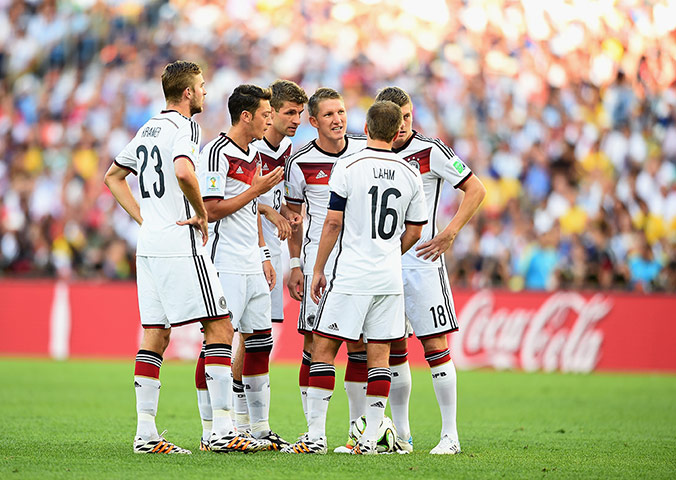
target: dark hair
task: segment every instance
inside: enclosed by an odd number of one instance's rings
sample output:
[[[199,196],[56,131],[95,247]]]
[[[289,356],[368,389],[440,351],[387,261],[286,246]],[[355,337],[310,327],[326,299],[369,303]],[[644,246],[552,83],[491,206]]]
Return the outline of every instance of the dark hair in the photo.
[[[261,100],[270,100],[272,95],[269,89],[265,89],[255,85],[245,84],[235,88],[228,100],[228,108],[231,118],[232,125],[238,124],[241,114],[245,111],[249,112],[254,115],[259,106]]]
[[[368,134],[371,139],[389,142],[393,141],[398,132],[403,120],[401,109],[397,104],[391,101],[377,101],[368,110],[366,116],[366,121]]]
[[[335,90],[331,88],[325,87],[321,87],[315,91],[315,92],[310,98],[308,102],[308,108],[309,116],[316,117],[319,111],[319,105],[323,100],[332,99],[338,99],[342,100],[342,96]]]
[[[282,106],[284,102],[291,102],[303,105],[308,102],[308,97],[303,89],[293,81],[278,79],[271,84],[269,88],[272,95],[270,102],[273,108],[278,111]]]
[[[182,100],[182,96],[185,89],[189,87],[194,87],[195,77],[203,72],[197,63],[179,60],[165,66],[161,77],[163,90],[165,98],[168,103],[178,103]]]
[[[398,87],[393,86],[389,86],[382,89],[378,92],[375,101],[390,101],[396,103],[400,108],[411,102],[410,96],[402,89]]]

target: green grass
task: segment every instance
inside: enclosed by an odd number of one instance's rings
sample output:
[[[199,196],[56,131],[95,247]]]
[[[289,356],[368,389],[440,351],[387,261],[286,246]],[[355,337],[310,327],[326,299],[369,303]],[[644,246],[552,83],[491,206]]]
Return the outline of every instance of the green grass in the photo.
[[[132,454],[131,442],[135,429],[135,404],[132,383],[133,362],[68,361],[61,362],[2,359],[0,363],[0,479],[39,478],[182,478],[290,479],[417,478],[670,478],[676,477],[676,376],[652,375],[573,375],[480,371],[459,373],[459,429],[463,454],[443,457],[427,455],[438,440],[440,419],[428,371],[414,368],[411,419],[415,448],[414,454],[362,457],[331,454],[324,456],[297,456],[268,452],[251,455],[205,453],[196,451],[201,431],[192,379],[193,364],[165,362],[161,377],[163,384],[157,421],[159,429],[168,428],[167,439],[194,451],[192,456],[145,456]],[[297,385],[297,366],[273,366],[271,424],[280,435],[293,440],[305,430]],[[340,379],[331,404],[327,429],[330,447],[344,442],[347,425],[347,403]]]

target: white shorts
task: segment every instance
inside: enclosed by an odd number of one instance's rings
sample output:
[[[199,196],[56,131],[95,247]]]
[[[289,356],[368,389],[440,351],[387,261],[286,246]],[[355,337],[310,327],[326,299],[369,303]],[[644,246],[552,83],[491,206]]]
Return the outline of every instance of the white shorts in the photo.
[[[273,255],[271,258],[271,262],[276,274],[276,282],[274,288],[270,293],[271,299],[271,316],[272,322],[280,323],[284,321],[283,302],[283,291],[284,285],[282,267],[282,259],[281,255]]]
[[[304,334],[312,333],[315,325],[315,318],[318,306],[311,298],[310,290],[312,283],[313,275],[305,275],[303,289],[304,294],[300,302],[299,319],[298,317],[297,329],[299,333]]]
[[[251,274],[240,274],[219,272],[220,283],[224,292],[228,292],[228,305],[232,314],[233,327],[241,333],[257,333],[268,332],[272,329],[270,313],[271,304],[269,287],[263,273]]]
[[[445,267],[435,268],[403,269],[403,275],[406,318],[410,323],[417,338],[422,339],[441,335],[457,330],[458,326],[450,287]]]
[[[344,294],[327,291],[322,298],[319,306],[314,334],[350,342],[357,342],[362,334],[369,343],[387,343],[403,339],[405,332],[404,307],[404,298],[402,294],[382,295],[362,295]]]
[[[168,328],[205,320],[228,318],[230,313],[215,268],[208,257],[201,255],[178,257],[151,257],[137,256],[137,288],[141,323],[144,328]]]

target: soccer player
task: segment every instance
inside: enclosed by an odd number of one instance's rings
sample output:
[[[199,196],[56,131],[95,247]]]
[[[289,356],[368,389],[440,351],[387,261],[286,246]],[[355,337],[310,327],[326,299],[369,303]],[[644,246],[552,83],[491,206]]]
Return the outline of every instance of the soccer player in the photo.
[[[307,97],[303,89],[293,82],[286,80],[277,80],[269,87],[272,95],[270,102],[272,109],[272,124],[261,140],[255,140],[252,144],[260,154],[262,174],[268,173],[278,166],[283,168],[291,153],[291,137],[295,135],[296,130],[300,123]],[[302,228],[302,217],[297,213],[290,211],[282,201],[283,177],[279,183],[259,198],[258,205],[261,216],[264,241],[270,252],[270,259],[275,272],[282,272],[281,242],[289,236],[294,228]],[[238,429],[245,430],[250,429],[250,420],[243,385],[236,384],[235,397],[235,417]],[[277,281],[271,292],[271,314],[273,323],[283,322],[283,287],[281,281]],[[237,350],[232,369],[241,373],[244,357],[244,349]],[[204,390],[202,395],[208,392]]]
[[[427,213],[420,173],[390,150],[402,120],[401,108],[392,102],[376,102],[368,109],[366,121],[367,148],[336,163],[329,183],[330,201],[314,265],[311,293],[314,302],[320,302],[315,326],[308,398],[308,433],[283,451],[291,453],[327,453],[325,427],[328,406],[335,386],[334,360],[342,341],[357,342],[362,332],[366,338],[368,374],[366,428],[362,437],[352,450],[353,454],[377,454],[377,432],[383,418],[390,386],[389,354],[391,342],[404,338],[405,332],[403,286],[401,274],[401,254],[410,248],[420,237],[423,224],[427,222]],[[340,239],[334,269],[327,286],[324,268],[340,235]]]
[[[377,94],[376,101],[391,101],[402,107],[403,121],[392,149],[421,172],[430,222],[424,227],[420,242],[402,258],[406,318],[424,348],[426,359],[431,369],[432,379],[442,418],[441,441],[429,452],[433,454],[454,454],[460,452],[456,421],[456,373],[448,347],[447,334],[458,329],[453,302],[443,255],[451,246],[458,233],[478,209],[486,193],[482,183],[453,151],[439,140],[424,137],[412,129],[412,102],[407,93],[399,87],[386,87]],[[390,399],[392,418],[398,433],[397,446],[400,453],[409,453],[413,449],[408,416],[408,406],[411,389],[410,369],[407,360],[407,338],[392,345],[390,357],[392,380]],[[442,231],[438,231],[435,223],[441,189],[445,180],[465,193],[455,216]]]
[[[242,370],[238,370],[235,363],[232,368],[233,384],[232,390],[243,392],[251,419],[251,434],[258,445],[277,448],[288,444],[271,431],[269,424],[269,358],[272,347],[270,290],[275,286],[276,275],[271,263],[269,251],[264,243],[258,207],[258,197],[278,184],[283,177],[283,168],[277,167],[262,177],[258,151],[250,143],[255,139],[261,139],[272,123],[270,100],[270,91],[254,85],[239,85],[228,99],[228,107],[233,125],[227,133],[223,133],[206,145],[200,155],[199,177],[202,194],[209,217],[210,240],[208,246],[223,288],[229,295],[229,306],[232,312],[234,325],[241,334],[244,342],[244,356]],[[213,433],[207,448],[220,451],[231,446],[213,442]]]
[[[312,281],[312,273],[323,222],[326,215],[329,196],[329,176],[336,160],[366,148],[366,137],[346,135],[347,117],[344,101],[338,92],[330,88],[321,87],[308,100],[309,122],[317,131],[317,138],[298,150],[287,163],[285,171],[285,197],[289,210],[299,214],[305,202],[308,221],[304,240],[301,228],[292,233],[287,242],[290,256],[290,272],[287,284],[291,298],[301,301],[298,323],[298,332],[304,335],[303,358],[299,374],[299,381],[303,410],[307,418],[307,390],[309,386],[309,373],[312,351],[313,331],[317,306],[306,293]],[[367,376],[366,355],[363,343],[348,344],[348,362],[345,375],[345,387],[349,404],[350,428],[365,413],[365,396]],[[326,269],[329,274],[333,268],[335,251],[327,262]],[[346,447],[338,447],[337,451],[347,453],[352,445],[349,439]],[[302,246],[303,264],[300,259]]]
[[[155,422],[160,390],[159,374],[163,354],[170,340],[171,327],[200,321],[203,325],[206,345],[206,369],[212,379],[207,385],[212,397],[215,436],[225,437],[232,429],[229,423],[230,393],[227,389],[233,329],[230,316],[215,269],[204,248],[208,238],[207,213],[201,197],[195,172],[200,144],[200,127],[190,117],[202,111],[206,92],[204,79],[200,68],[196,63],[177,61],[166,66],[162,74],[162,85],[166,101],[166,109],[149,120],[116,158],[105,175],[105,182],[117,201],[140,226],[137,248],[137,286],[141,322],[144,329],[141,345],[136,357],[134,380],[138,421],[133,447],[134,453],[191,454],[189,450],[181,448],[165,440],[157,431]],[[137,203],[125,178],[130,172],[138,176],[141,198]]]

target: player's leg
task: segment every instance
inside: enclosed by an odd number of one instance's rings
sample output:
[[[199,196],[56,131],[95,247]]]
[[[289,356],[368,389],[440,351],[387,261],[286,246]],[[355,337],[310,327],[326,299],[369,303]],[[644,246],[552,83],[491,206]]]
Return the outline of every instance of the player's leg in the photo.
[[[299,371],[299,386],[301,397],[303,411],[307,422],[308,420],[307,393],[309,386],[309,376],[312,357],[313,335],[312,333],[304,333],[302,358],[302,362]]]
[[[409,421],[409,404],[412,386],[410,368],[408,360],[408,339],[406,338],[400,341],[392,343],[389,358],[389,362],[392,378],[389,399],[393,423],[397,432],[397,439],[398,451],[404,453],[410,453],[412,450],[412,439]]]
[[[350,424],[356,422],[361,416],[365,414],[366,406],[366,398],[367,380],[368,376],[366,347],[361,337],[357,343],[347,343],[348,358],[344,381],[344,386],[348,399]]]
[[[190,451],[167,442],[157,431],[155,420],[157,413],[161,383],[159,379],[159,375],[164,353],[169,343],[171,329],[160,294],[162,276],[169,274],[163,262],[155,262],[153,258],[137,256],[137,283],[140,317],[144,328],[142,341],[135,360],[134,383],[136,396],[137,428],[133,444],[134,453],[190,454]]]
[[[244,386],[242,378],[245,354],[245,349],[244,338],[239,332],[237,335],[238,339],[232,366],[233,386],[233,391],[234,415],[237,431],[241,433],[247,433],[251,430],[249,411],[246,398]]]
[[[197,396],[198,409],[202,425],[202,436],[200,442],[200,450],[205,451],[209,451],[209,439],[211,435],[213,422],[213,412],[207,384],[206,380],[205,365],[205,353],[206,341],[203,341],[202,348],[196,364],[195,375],[195,381]]]
[[[456,419],[457,409],[457,379],[455,367],[448,348],[447,336],[445,335],[422,339],[422,343],[425,351],[425,357],[431,369],[432,382],[442,417],[441,442],[429,453],[436,454],[454,454],[460,452],[460,448],[458,436]]]
[[[307,422],[308,418],[307,395],[307,390],[309,386],[309,372],[312,359],[313,331],[317,309],[317,305],[313,303],[309,294],[303,296],[300,302],[300,308],[297,326],[297,331],[304,336],[303,345],[302,359],[299,371],[299,387],[303,410]],[[303,280],[304,284],[304,291],[308,293],[312,279],[312,275],[305,275]]]
[[[219,438],[233,433],[234,428],[232,420],[232,403],[231,348],[233,336],[233,328],[229,319],[202,321],[204,332],[205,341],[204,352],[204,361],[205,381],[207,385],[212,409],[212,416],[213,420],[211,438]]]

